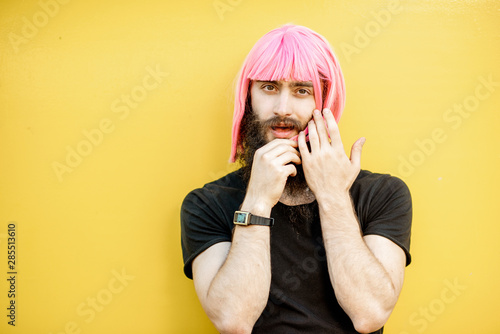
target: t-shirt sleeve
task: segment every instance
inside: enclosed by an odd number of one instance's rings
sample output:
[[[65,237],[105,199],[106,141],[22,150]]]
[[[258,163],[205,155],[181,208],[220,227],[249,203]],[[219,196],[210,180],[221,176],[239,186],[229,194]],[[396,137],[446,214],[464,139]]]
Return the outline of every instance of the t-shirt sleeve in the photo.
[[[364,204],[362,209],[361,215],[358,215],[364,235],[379,235],[389,239],[401,247],[404,251],[406,255],[406,265],[409,265],[411,261],[410,248],[410,243],[412,219],[412,202],[410,192],[406,184],[400,179],[394,176],[384,175],[371,188],[367,193],[367,197],[363,199]]]
[[[232,231],[230,221],[228,225],[230,219],[221,207],[209,189],[204,188],[194,190],[187,195],[183,202],[181,209],[181,242],[184,264],[184,272],[187,277],[192,279],[192,262],[195,257],[211,246],[219,242],[227,241],[231,241]]]

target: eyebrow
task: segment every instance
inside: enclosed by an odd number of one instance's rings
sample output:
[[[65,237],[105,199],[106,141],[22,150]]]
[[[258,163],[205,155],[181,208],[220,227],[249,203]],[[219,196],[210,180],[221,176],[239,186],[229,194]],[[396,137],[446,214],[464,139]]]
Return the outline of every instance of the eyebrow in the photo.
[[[293,81],[289,84],[292,88],[297,87],[311,87],[312,89],[313,85],[312,82],[308,81]],[[280,81],[273,81],[259,80],[255,80],[256,82],[263,83],[271,83],[276,85],[280,85],[279,82]]]

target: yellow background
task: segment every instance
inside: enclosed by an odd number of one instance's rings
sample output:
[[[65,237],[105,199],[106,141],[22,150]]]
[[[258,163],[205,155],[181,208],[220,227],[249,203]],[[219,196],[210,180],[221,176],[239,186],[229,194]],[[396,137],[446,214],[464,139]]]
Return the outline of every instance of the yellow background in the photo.
[[[362,168],[397,175],[407,181],[413,195],[414,215],[411,251],[413,256],[399,303],[386,327],[386,333],[499,333],[500,325],[498,314],[500,259],[498,197],[500,76],[500,6],[498,1],[259,1],[239,0],[199,1],[5,1],[0,6],[0,185],[1,333],[216,333],[197,301],[191,281],[183,276],[180,243],[179,210],[182,199],[189,191],[234,169],[227,161],[229,156],[233,79],[251,46],[266,32],[288,22],[308,26],[325,36],[334,47],[346,77],[347,105],[340,125],[346,150],[359,136],[366,136]],[[7,223],[18,222],[17,327],[7,325]],[[58,175],[54,166],[67,165],[68,150],[78,149],[86,155]],[[452,108],[466,103],[471,111],[459,116]],[[91,318],[91,300],[97,300],[98,311]],[[122,272],[129,276],[125,284],[115,279]],[[90,145],[84,132],[94,133],[94,144]],[[125,99],[134,93],[136,98],[126,108]],[[497,83],[488,89],[480,79]],[[156,81],[147,76],[156,71]],[[402,165],[403,159],[414,165]]]

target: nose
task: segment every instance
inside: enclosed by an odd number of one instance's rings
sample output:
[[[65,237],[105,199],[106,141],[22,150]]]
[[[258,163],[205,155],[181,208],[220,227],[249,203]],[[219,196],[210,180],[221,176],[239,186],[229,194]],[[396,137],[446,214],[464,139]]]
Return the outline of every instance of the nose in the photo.
[[[289,116],[292,114],[292,110],[290,100],[289,92],[285,89],[278,94],[276,102],[274,109],[274,114],[278,116]]]

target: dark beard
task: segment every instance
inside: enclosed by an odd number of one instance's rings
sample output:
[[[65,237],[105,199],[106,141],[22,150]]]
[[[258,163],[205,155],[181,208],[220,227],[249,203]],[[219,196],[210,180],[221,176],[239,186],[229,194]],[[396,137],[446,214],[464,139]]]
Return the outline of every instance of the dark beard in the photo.
[[[266,136],[266,131],[270,125],[286,120],[277,116],[264,122],[259,121],[248,105],[241,123],[240,134],[242,139],[243,153],[238,157],[238,161],[242,165],[241,172],[247,186],[250,179],[254,156],[256,151],[267,143]],[[287,195],[294,196],[298,195],[307,188],[307,184],[302,165],[293,164],[296,167],[297,173],[295,177],[289,176],[286,183],[284,191]],[[315,209],[310,205],[298,205],[294,206],[288,206],[290,222],[293,226],[309,222],[313,219]],[[295,120],[287,120],[287,122],[293,123],[295,127],[299,129],[299,131],[303,130],[303,126]]]

